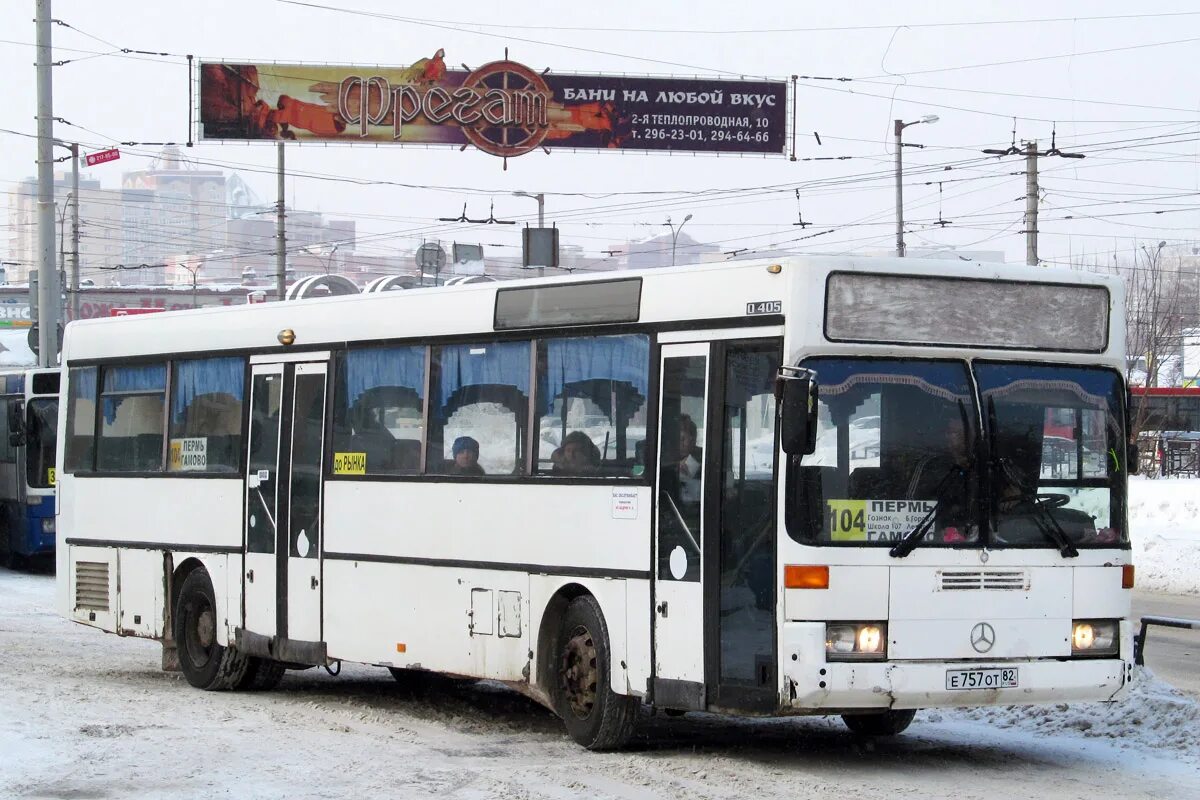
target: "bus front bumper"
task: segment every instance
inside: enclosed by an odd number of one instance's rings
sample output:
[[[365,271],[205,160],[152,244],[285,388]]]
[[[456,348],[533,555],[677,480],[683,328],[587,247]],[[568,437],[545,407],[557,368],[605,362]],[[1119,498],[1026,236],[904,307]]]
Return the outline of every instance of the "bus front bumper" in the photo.
[[[856,709],[909,709],[1120,700],[1125,696],[1132,678],[1132,640],[1129,622],[1122,621],[1121,652],[1125,658],[949,661],[831,662],[824,661],[824,623],[787,623],[784,641],[784,695],[793,710],[826,709],[833,711]],[[967,670],[1000,670],[1015,670],[1015,688],[951,689],[952,674]],[[805,660],[805,654],[819,653],[819,661]]]

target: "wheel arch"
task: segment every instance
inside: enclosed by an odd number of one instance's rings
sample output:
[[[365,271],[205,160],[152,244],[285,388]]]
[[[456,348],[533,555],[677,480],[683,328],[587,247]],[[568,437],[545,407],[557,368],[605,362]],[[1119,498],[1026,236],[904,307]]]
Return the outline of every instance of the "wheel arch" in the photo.
[[[534,646],[534,673],[530,677],[531,690],[544,702],[548,704],[554,682],[554,641],[569,603],[581,596],[591,596],[600,608],[609,636],[609,649],[611,658],[610,681],[613,690],[620,694],[637,694],[628,683],[627,654],[626,588],[623,580],[560,579],[561,583],[544,585],[546,600],[537,605],[543,610],[537,625],[537,637]],[[535,586],[531,586],[531,594],[535,597],[540,594]]]

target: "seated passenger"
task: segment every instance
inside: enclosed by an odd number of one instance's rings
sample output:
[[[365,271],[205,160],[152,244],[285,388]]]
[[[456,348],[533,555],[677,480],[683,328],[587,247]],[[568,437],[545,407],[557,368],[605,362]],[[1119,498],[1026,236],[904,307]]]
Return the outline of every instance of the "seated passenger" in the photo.
[[[453,461],[448,470],[449,474],[457,475],[482,476],[486,474],[478,462],[479,452],[479,444],[474,438],[467,436],[460,436],[454,442],[452,446]]]
[[[551,457],[554,466],[552,472],[559,474],[576,475],[583,475],[594,474],[599,468],[601,457],[599,449],[587,434],[582,431],[573,431],[564,438],[561,446],[555,450]]]

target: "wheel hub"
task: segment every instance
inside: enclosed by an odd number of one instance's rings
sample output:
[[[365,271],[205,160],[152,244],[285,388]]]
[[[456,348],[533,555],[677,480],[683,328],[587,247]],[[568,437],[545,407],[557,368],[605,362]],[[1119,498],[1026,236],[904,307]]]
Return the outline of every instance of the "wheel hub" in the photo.
[[[559,683],[572,713],[581,719],[586,719],[591,713],[596,701],[598,679],[597,656],[594,640],[590,632],[581,626],[576,628],[565,644],[561,653],[559,673]]]
[[[212,610],[206,608],[199,614],[197,622],[197,636],[199,644],[206,649],[211,647],[215,639],[215,624]]]

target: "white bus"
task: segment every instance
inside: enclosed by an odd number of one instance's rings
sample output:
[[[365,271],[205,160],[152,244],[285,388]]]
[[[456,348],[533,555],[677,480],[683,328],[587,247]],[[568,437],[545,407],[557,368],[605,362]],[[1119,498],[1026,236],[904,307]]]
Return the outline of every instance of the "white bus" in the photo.
[[[917,708],[1118,699],[1131,677],[1130,558],[1126,521],[1126,404],[1121,286],[1114,280],[1078,272],[939,261],[814,257],[427,289],[71,323],[64,346],[67,407],[59,438],[59,610],[67,618],[119,634],[159,639],[193,686],[207,689],[273,686],[285,669],[347,661],[390,668],[402,680],[422,670],[506,682],[555,710],[576,742],[593,749],[618,747],[629,735],[641,706],[749,715],[840,714],[854,731],[884,736],[906,728]]]

